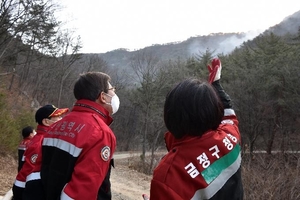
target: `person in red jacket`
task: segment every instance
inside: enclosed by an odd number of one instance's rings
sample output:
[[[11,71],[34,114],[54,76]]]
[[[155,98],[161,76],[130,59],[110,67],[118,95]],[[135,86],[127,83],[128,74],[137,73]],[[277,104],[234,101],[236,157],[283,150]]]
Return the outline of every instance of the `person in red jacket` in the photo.
[[[43,157],[42,160],[41,177],[46,194],[46,199],[49,200],[59,199],[63,200],[80,199],[96,200],[100,186],[108,173],[112,157],[116,147],[116,138],[113,132],[109,126],[113,120],[111,115],[117,112],[120,103],[114,87],[110,84],[110,78],[107,74],[99,72],[88,72],[81,75],[75,83],[73,91],[76,101],[70,113],[49,129],[47,136],[44,137],[42,148]]]
[[[47,132],[50,126],[61,119],[63,114],[65,114],[70,109],[66,108],[57,108],[53,105],[45,105],[37,110],[35,115],[35,119],[38,124],[37,129],[37,134],[31,139],[25,152],[24,153],[25,161],[22,168],[17,175],[12,189],[13,193],[13,200],[24,200],[28,199],[32,200],[37,199],[43,199],[43,190],[40,183],[40,170],[42,158],[42,151],[41,147],[43,138]]]
[[[30,141],[34,136],[36,133],[35,129],[34,128],[30,126],[27,126],[22,129],[22,136],[23,138],[18,147],[18,172],[19,172],[23,165],[25,160],[24,155],[23,157],[25,150],[26,150],[28,145]]]
[[[165,141],[168,153],[161,161],[154,171],[150,189],[150,199],[157,200],[185,200],[189,199],[196,200],[243,200],[243,190],[241,174],[241,139],[238,127],[238,121],[232,106],[230,97],[223,89],[220,83],[221,69],[221,63],[219,59],[213,59],[212,64],[208,66],[210,72],[209,79],[209,83],[201,81],[197,79],[188,79],[183,81],[178,84],[167,94],[164,107],[164,121],[168,131],[165,135]]]

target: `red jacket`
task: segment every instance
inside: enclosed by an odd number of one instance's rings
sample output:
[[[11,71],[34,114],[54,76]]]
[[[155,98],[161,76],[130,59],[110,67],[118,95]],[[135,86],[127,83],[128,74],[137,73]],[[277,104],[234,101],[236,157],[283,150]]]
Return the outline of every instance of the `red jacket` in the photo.
[[[16,177],[16,179],[14,183],[13,190],[14,196],[19,197],[21,197],[23,192],[24,191],[26,182],[36,179],[40,179],[40,172],[42,157],[42,151],[41,147],[43,138],[47,131],[49,127],[41,125],[37,125],[37,134],[32,138],[28,144],[28,146],[24,154],[25,161],[21,169],[18,173]]]
[[[98,104],[92,101],[86,100],[79,100],[74,105],[72,111],[50,129],[44,139],[43,144],[43,157],[41,175],[42,180],[46,193],[47,199],[83,199],[96,200],[100,186],[107,174],[111,159],[116,147],[116,138],[109,126],[113,120],[109,115],[108,111]]]
[[[29,137],[23,139],[20,143],[18,147],[18,171],[20,171],[20,169],[21,169],[23,165],[25,160],[24,153],[27,148],[27,147],[29,143],[32,138],[32,137],[29,136]]]
[[[232,109],[225,109],[226,116],[216,131],[209,131],[200,137],[191,136],[180,139],[175,139],[171,133],[166,133],[165,138],[166,145],[169,152],[161,161],[158,166],[154,171],[153,178],[151,182],[150,199],[157,200],[162,200],[213,199],[226,199],[231,200],[238,199],[242,199],[243,193],[240,170],[241,159],[240,150],[240,134],[238,128],[238,122]]]

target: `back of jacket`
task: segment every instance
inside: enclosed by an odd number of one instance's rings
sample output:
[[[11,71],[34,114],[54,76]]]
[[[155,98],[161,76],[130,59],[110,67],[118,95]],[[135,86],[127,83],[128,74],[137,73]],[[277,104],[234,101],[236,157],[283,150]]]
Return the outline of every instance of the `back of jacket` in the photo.
[[[77,105],[86,105],[84,106],[75,106],[72,111],[48,131],[48,135],[44,139],[42,148],[43,156],[41,175],[42,180],[46,193],[47,199],[96,199],[99,188],[107,173],[110,164],[110,160],[115,149],[116,143],[116,139],[112,131],[109,127],[109,122],[106,121],[109,117],[105,111],[98,107],[93,103],[84,101]],[[105,115],[99,115],[95,110]]]
[[[26,137],[28,138],[24,138],[20,143],[18,147],[18,172],[20,171],[24,163],[25,159],[23,156],[24,156],[24,153],[27,148],[28,145],[31,139],[32,138]]]
[[[175,139],[171,133],[166,133],[165,138],[167,147],[169,151],[155,170],[151,184],[151,189],[150,198],[157,200],[185,200],[189,199],[196,200],[202,200],[206,199],[217,200],[239,200],[243,199],[243,190],[240,169],[241,165],[240,142],[240,134],[238,128],[238,122],[232,109],[227,109],[227,114],[217,130],[213,131],[209,131],[200,137],[191,136],[180,139]]]
[[[37,128],[37,134],[29,141],[25,152],[24,153],[23,157],[24,159],[24,163],[22,167],[18,173],[16,177],[15,184],[14,182],[13,189],[14,199],[18,199],[22,197],[22,199],[27,199],[27,194],[26,190],[29,191],[35,191],[40,190],[35,187],[33,188],[30,186],[28,187],[27,183],[32,181],[36,181],[41,178],[39,174],[42,160],[42,156],[41,154],[42,150],[41,147],[43,138],[46,133],[48,129],[48,127],[40,125],[38,125]],[[31,200],[34,198],[30,198]],[[41,193],[39,194],[42,194],[42,190]]]

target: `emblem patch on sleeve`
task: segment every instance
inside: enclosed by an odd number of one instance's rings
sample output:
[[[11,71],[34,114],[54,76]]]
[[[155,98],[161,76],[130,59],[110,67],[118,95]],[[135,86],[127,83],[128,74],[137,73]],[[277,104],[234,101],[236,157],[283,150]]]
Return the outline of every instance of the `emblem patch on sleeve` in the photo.
[[[102,148],[101,153],[101,157],[104,161],[108,161],[110,157],[110,148],[107,146],[106,146]]]
[[[36,162],[36,160],[38,156],[38,154],[35,154],[31,156],[30,160],[32,164],[35,164]]]

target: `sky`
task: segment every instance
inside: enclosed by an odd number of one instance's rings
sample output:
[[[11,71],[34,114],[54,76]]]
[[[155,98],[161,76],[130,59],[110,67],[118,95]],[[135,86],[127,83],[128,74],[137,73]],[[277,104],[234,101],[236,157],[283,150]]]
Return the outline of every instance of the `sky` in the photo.
[[[105,53],[116,49],[123,48],[132,51],[156,44],[163,44],[184,41],[191,37],[207,35],[211,33],[220,33],[243,32],[251,34],[253,37],[284,20],[284,18],[300,10],[300,0],[87,0],[83,1],[75,0],[56,0],[62,8],[58,15],[58,19],[64,23],[64,27],[74,31],[74,35],[80,35],[82,44],[81,53]]]

